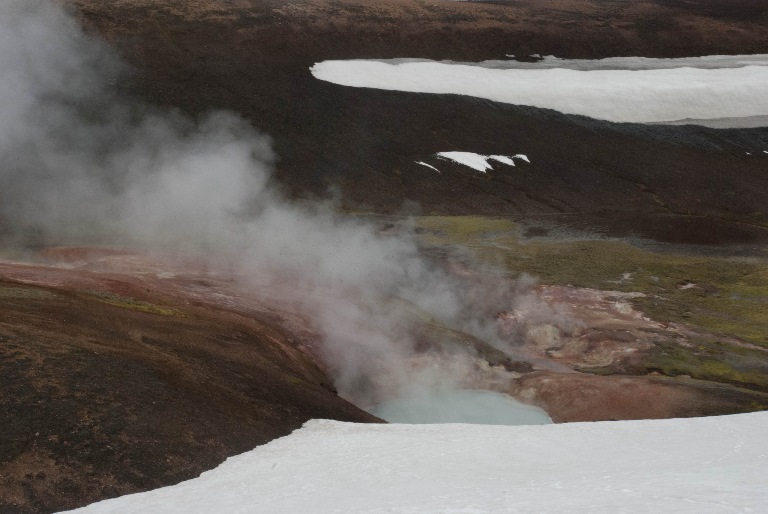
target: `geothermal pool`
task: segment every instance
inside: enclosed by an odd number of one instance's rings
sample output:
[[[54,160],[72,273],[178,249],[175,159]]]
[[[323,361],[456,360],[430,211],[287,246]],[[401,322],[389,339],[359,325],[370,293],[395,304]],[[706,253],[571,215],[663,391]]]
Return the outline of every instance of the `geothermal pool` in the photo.
[[[420,424],[461,423],[496,425],[540,425],[553,423],[551,419],[543,409],[521,403],[505,394],[489,391],[459,389],[425,393],[394,400],[380,404],[369,410],[373,414],[391,423]]]

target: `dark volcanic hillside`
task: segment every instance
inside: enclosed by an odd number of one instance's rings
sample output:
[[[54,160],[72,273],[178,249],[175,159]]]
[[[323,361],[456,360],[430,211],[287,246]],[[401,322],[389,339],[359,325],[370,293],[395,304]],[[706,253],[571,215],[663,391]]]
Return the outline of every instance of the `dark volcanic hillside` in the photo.
[[[504,2],[320,1],[165,2],[73,0],[84,22],[119,46],[136,70],[127,88],[156,103],[198,113],[217,106],[240,112],[275,139],[279,181],[297,195],[326,195],[328,187],[340,187],[346,207],[354,210],[397,211],[407,199],[418,203],[424,212],[546,216],[565,223],[620,234],[632,233],[675,242],[766,242],[767,156],[759,151],[768,147],[768,129],[716,130],[693,127],[660,127],[596,122],[539,110],[451,96],[433,96],[346,88],[317,81],[307,70],[313,63],[327,59],[411,57],[475,61],[536,53],[571,58],[594,58],[631,55],[665,57],[768,52],[768,6],[758,1],[719,2],[537,1]],[[414,163],[436,152],[450,150],[503,154],[525,153],[533,163],[514,172],[480,177],[454,169],[442,176]]]

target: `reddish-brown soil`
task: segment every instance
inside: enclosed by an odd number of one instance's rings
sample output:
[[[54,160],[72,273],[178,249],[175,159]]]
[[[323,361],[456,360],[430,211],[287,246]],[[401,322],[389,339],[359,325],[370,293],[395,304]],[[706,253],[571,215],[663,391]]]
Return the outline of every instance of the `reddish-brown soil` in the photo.
[[[200,270],[192,264],[151,258],[141,252],[101,248],[47,248],[35,254],[35,265],[0,261],[0,512],[44,512],[78,506],[104,498],[176,483],[210,469],[228,457],[288,433],[312,417],[362,422],[380,421],[338,397],[320,359],[321,343],[310,320],[295,309],[289,292],[242,287],[239,279]],[[573,328],[564,332],[552,325],[527,325],[524,313],[499,314],[502,326],[526,334],[519,348],[521,363],[467,334],[427,323],[416,333],[419,350],[427,354],[452,347],[469,348],[477,366],[464,386],[500,390],[545,408],[556,422],[691,416],[749,411],[768,404],[768,394],[736,385],[648,375],[634,362],[660,341],[685,340],[685,334],[642,317],[617,293],[562,287],[542,287],[531,292],[552,305],[567,302]],[[584,366],[639,376],[596,376],[574,372]]]
[[[42,512],[70,508],[100,499],[175,483],[195,476],[234,455],[291,432],[310,418],[326,418],[362,422],[378,420],[339,398],[324,372],[299,347],[311,343],[300,330],[288,331],[284,326],[290,321],[244,300],[234,310],[200,298],[215,298],[216,280],[159,277],[133,261],[119,264],[129,272],[92,271],[23,265],[0,264],[0,512]],[[76,251],[56,252],[71,257]]]
[[[600,374],[537,371],[526,374],[513,381],[505,391],[522,400],[543,407],[555,422],[666,418],[714,415],[764,409],[768,404],[768,391],[761,384],[743,384],[721,375],[718,382],[693,379],[687,376],[662,376],[647,365],[651,352],[680,348],[690,348],[693,341],[701,341],[709,337],[725,337],[671,324],[662,324],[647,318],[632,307],[631,299],[638,294],[559,286],[544,286],[536,290],[549,304],[566,306],[571,322],[577,325],[567,334],[550,324],[539,325],[527,329],[519,350],[531,356],[554,361],[568,370],[600,372]],[[504,328],[524,325],[525,313],[504,313],[499,320]],[[753,347],[758,354],[752,362],[763,376],[768,372],[765,348]],[[732,351],[738,356],[740,342],[727,338],[736,346]],[[721,358],[724,362],[729,359],[723,354]]]
[[[747,411],[751,403],[764,404],[768,396],[752,391],[736,389],[725,385],[691,379],[674,379],[658,376],[599,376],[576,373],[566,374],[547,372],[536,372],[523,376],[507,392],[527,402],[539,405],[547,411],[555,422],[592,421],[704,416]]]

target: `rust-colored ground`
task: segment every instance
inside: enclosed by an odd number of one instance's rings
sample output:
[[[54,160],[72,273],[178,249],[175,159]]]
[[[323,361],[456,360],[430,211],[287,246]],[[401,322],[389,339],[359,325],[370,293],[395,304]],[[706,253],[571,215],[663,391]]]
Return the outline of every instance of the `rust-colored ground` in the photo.
[[[550,372],[536,372],[523,377],[506,391],[524,401],[542,406],[548,411],[554,422],[594,421],[636,419],[651,419],[716,415],[750,410],[750,403],[766,402],[768,395],[746,390],[741,390],[720,384],[689,379],[674,379],[658,376],[599,376],[576,373],[572,374],[557,374]]]
[[[298,330],[286,331],[287,317],[279,318],[267,307],[243,300],[235,307],[224,308],[215,301],[217,288],[234,286],[198,277],[160,277],[139,255],[124,257],[112,253],[95,259],[94,270],[0,263],[0,512],[42,512],[74,507],[104,498],[162,486],[193,477],[232,456],[291,432],[310,418],[326,418],[363,422],[377,420],[338,397],[325,375],[299,346],[312,343]],[[79,251],[54,252],[71,263]],[[105,270],[117,266],[122,272]],[[92,259],[101,252],[89,252]]]
[[[47,248],[31,256],[35,264],[0,262],[0,512],[43,512],[73,507],[104,498],[176,483],[210,469],[228,457],[288,433],[310,418],[325,418],[362,422],[379,421],[338,397],[319,357],[321,343],[308,319],[293,307],[289,292],[241,287],[237,278],[212,273],[187,262],[167,261],[138,252],[112,248]],[[449,345],[473,348],[477,368],[464,386],[500,390],[545,408],[556,422],[692,416],[748,411],[768,404],[768,393],[727,384],[645,374],[637,365],[656,341],[683,338],[676,327],[663,327],[632,310],[618,293],[562,287],[542,287],[532,291],[544,302],[569,306],[571,330],[564,332],[552,325],[525,325],[525,313],[500,313],[500,326],[525,332],[516,361],[467,334],[427,324],[418,337],[424,353]],[[582,367],[597,366],[629,375],[597,376],[577,372]]]

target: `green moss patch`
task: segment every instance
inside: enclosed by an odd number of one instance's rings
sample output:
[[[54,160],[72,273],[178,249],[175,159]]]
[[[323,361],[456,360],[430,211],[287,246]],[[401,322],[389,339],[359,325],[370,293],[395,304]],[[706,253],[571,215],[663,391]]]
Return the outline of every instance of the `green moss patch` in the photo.
[[[151,314],[176,317],[186,317],[184,313],[176,309],[147,302],[106,292],[92,292],[90,294],[98,299],[98,301],[114,306]]]
[[[764,391],[768,391],[768,360],[764,351],[738,347],[724,342],[699,340],[691,348],[673,344],[658,345],[650,351],[643,364],[645,372],[657,372],[669,376],[685,375],[698,379],[732,384],[746,388]]]
[[[59,297],[60,295],[52,291],[45,289],[35,287],[13,286],[0,286],[0,300],[33,300],[50,299]]]
[[[470,250],[482,261],[499,267],[502,273],[512,276],[528,273],[538,277],[542,283],[644,293],[649,296],[635,300],[636,306],[655,320],[688,324],[717,334],[727,334],[752,343],[768,347],[768,259],[746,259],[658,253],[636,247],[625,242],[609,240],[543,241],[522,242],[519,237],[519,227],[509,220],[471,216],[440,217],[428,216],[415,219],[415,225],[423,230],[419,238],[425,247],[442,248],[454,247]]]

